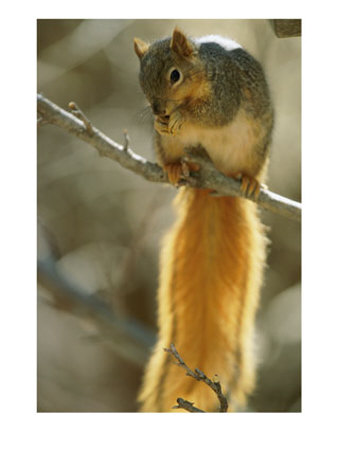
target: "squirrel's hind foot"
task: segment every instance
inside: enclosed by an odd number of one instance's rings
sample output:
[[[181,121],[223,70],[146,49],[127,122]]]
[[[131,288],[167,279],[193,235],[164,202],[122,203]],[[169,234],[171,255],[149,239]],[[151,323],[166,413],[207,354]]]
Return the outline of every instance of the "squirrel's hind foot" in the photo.
[[[170,183],[176,186],[179,185],[179,181],[183,178],[181,177],[189,176],[189,169],[183,166],[185,165],[180,161],[179,161],[177,162],[176,162],[164,164],[163,169],[167,172],[168,178]]]
[[[252,198],[256,200],[258,199],[261,189],[265,187],[265,185],[261,185],[259,181],[258,181],[253,177],[242,173],[238,173],[236,174],[235,174],[234,178],[241,181],[241,185],[240,189],[244,196],[248,198]]]
[[[164,164],[163,167],[164,171],[167,172],[168,178],[170,183],[176,186],[180,186],[185,179],[189,177],[191,172],[199,170],[199,166],[197,164],[183,160],[180,160],[175,162]]]

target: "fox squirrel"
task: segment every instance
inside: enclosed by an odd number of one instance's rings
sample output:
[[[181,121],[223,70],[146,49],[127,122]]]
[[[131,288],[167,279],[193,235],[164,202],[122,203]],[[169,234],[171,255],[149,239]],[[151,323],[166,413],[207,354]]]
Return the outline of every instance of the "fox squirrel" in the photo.
[[[178,397],[183,397],[205,411],[214,411],[217,407],[217,399],[214,393],[205,385],[185,376],[181,369],[171,363],[169,354],[162,350],[173,343],[189,367],[198,368],[209,376],[217,374],[228,396],[231,410],[242,410],[255,385],[255,364],[253,354],[253,336],[255,315],[258,304],[265,258],[266,238],[255,203],[242,198],[210,196],[210,190],[181,187],[175,200],[178,211],[178,220],[164,240],[160,261],[160,278],[158,296],[158,341],[148,364],[139,396],[142,412],[170,412]],[[185,149],[202,146],[218,170],[229,176],[240,178],[242,191],[249,197],[259,195],[260,185],[265,175],[273,124],[273,111],[268,88],[261,65],[234,41],[217,36],[208,36],[192,39],[176,28],[171,37],[156,41],[151,46],[138,38],[134,38],[134,49],[140,60],[140,85],[154,113],[155,145],[158,158],[171,183],[178,184],[184,173],[182,159],[185,155]]]

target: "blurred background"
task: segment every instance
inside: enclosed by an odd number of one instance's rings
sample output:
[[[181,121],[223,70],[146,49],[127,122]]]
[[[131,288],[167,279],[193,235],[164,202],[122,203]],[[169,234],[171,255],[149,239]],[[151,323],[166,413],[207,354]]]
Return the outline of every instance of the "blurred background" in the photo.
[[[52,125],[38,127],[38,303],[38,389],[37,410],[43,412],[137,412],[136,395],[140,384],[144,366],[156,336],[156,297],[159,242],[174,220],[171,202],[175,195],[175,188],[148,182],[107,159],[100,158],[95,149]],[[215,34],[227,36],[237,41],[262,63],[270,85],[276,116],[268,183],[272,191],[295,200],[301,201],[301,37],[278,38],[270,20],[37,20],[38,91],[63,108],[67,108],[69,101],[75,101],[97,128],[119,143],[124,143],[123,131],[127,128],[133,151],[154,161],[152,146],[152,121],[138,82],[138,59],[134,53],[132,40],[137,36],[149,42],[171,34],[175,24],[192,36]],[[265,280],[257,322],[257,352],[260,363],[257,388],[249,403],[249,411],[301,411],[301,288],[300,225],[288,219],[262,211],[262,219],[269,228],[270,245]]]

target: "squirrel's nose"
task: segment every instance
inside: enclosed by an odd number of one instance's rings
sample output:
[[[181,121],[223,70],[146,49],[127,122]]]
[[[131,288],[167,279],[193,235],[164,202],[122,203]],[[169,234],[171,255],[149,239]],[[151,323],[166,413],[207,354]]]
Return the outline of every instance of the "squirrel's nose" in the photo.
[[[152,109],[155,115],[164,115],[166,111],[163,107],[159,101],[154,101],[152,104]]]

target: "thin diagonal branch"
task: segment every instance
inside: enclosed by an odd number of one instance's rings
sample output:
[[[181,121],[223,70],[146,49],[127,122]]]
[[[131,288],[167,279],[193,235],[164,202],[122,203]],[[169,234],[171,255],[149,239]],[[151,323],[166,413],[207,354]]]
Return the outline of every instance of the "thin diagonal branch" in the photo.
[[[223,394],[222,389],[220,382],[216,379],[218,375],[215,375],[215,379],[213,381],[203,373],[200,369],[196,368],[194,371],[188,367],[172,343],[169,349],[165,348],[163,350],[169,353],[177,360],[177,364],[185,370],[187,375],[193,378],[197,381],[202,381],[214,391],[219,401],[219,412],[227,412],[228,408],[228,402],[226,396]],[[186,409],[192,412],[205,412],[201,410],[195,411],[191,411],[192,410],[185,407],[192,407],[198,409],[192,406],[194,404],[180,398],[179,398],[177,400],[178,405],[174,406],[177,408],[182,408]]]
[[[61,108],[46,98],[42,94],[38,94],[38,113],[45,123],[53,124],[95,147],[100,155],[116,161],[121,165],[150,181],[155,182],[168,183],[167,174],[156,164],[149,161],[130,150],[127,136],[124,145],[118,144],[93,126],[79,108],[74,104],[75,115]],[[240,182],[229,177],[216,170],[212,163],[190,154],[186,157],[191,160],[199,160],[201,169],[186,179],[185,184],[194,187],[211,189],[219,195],[245,197],[240,190]],[[257,202],[262,208],[297,221],[301,221],[301,204],[264,189],[262,189],[257,200],[249,199]]]

